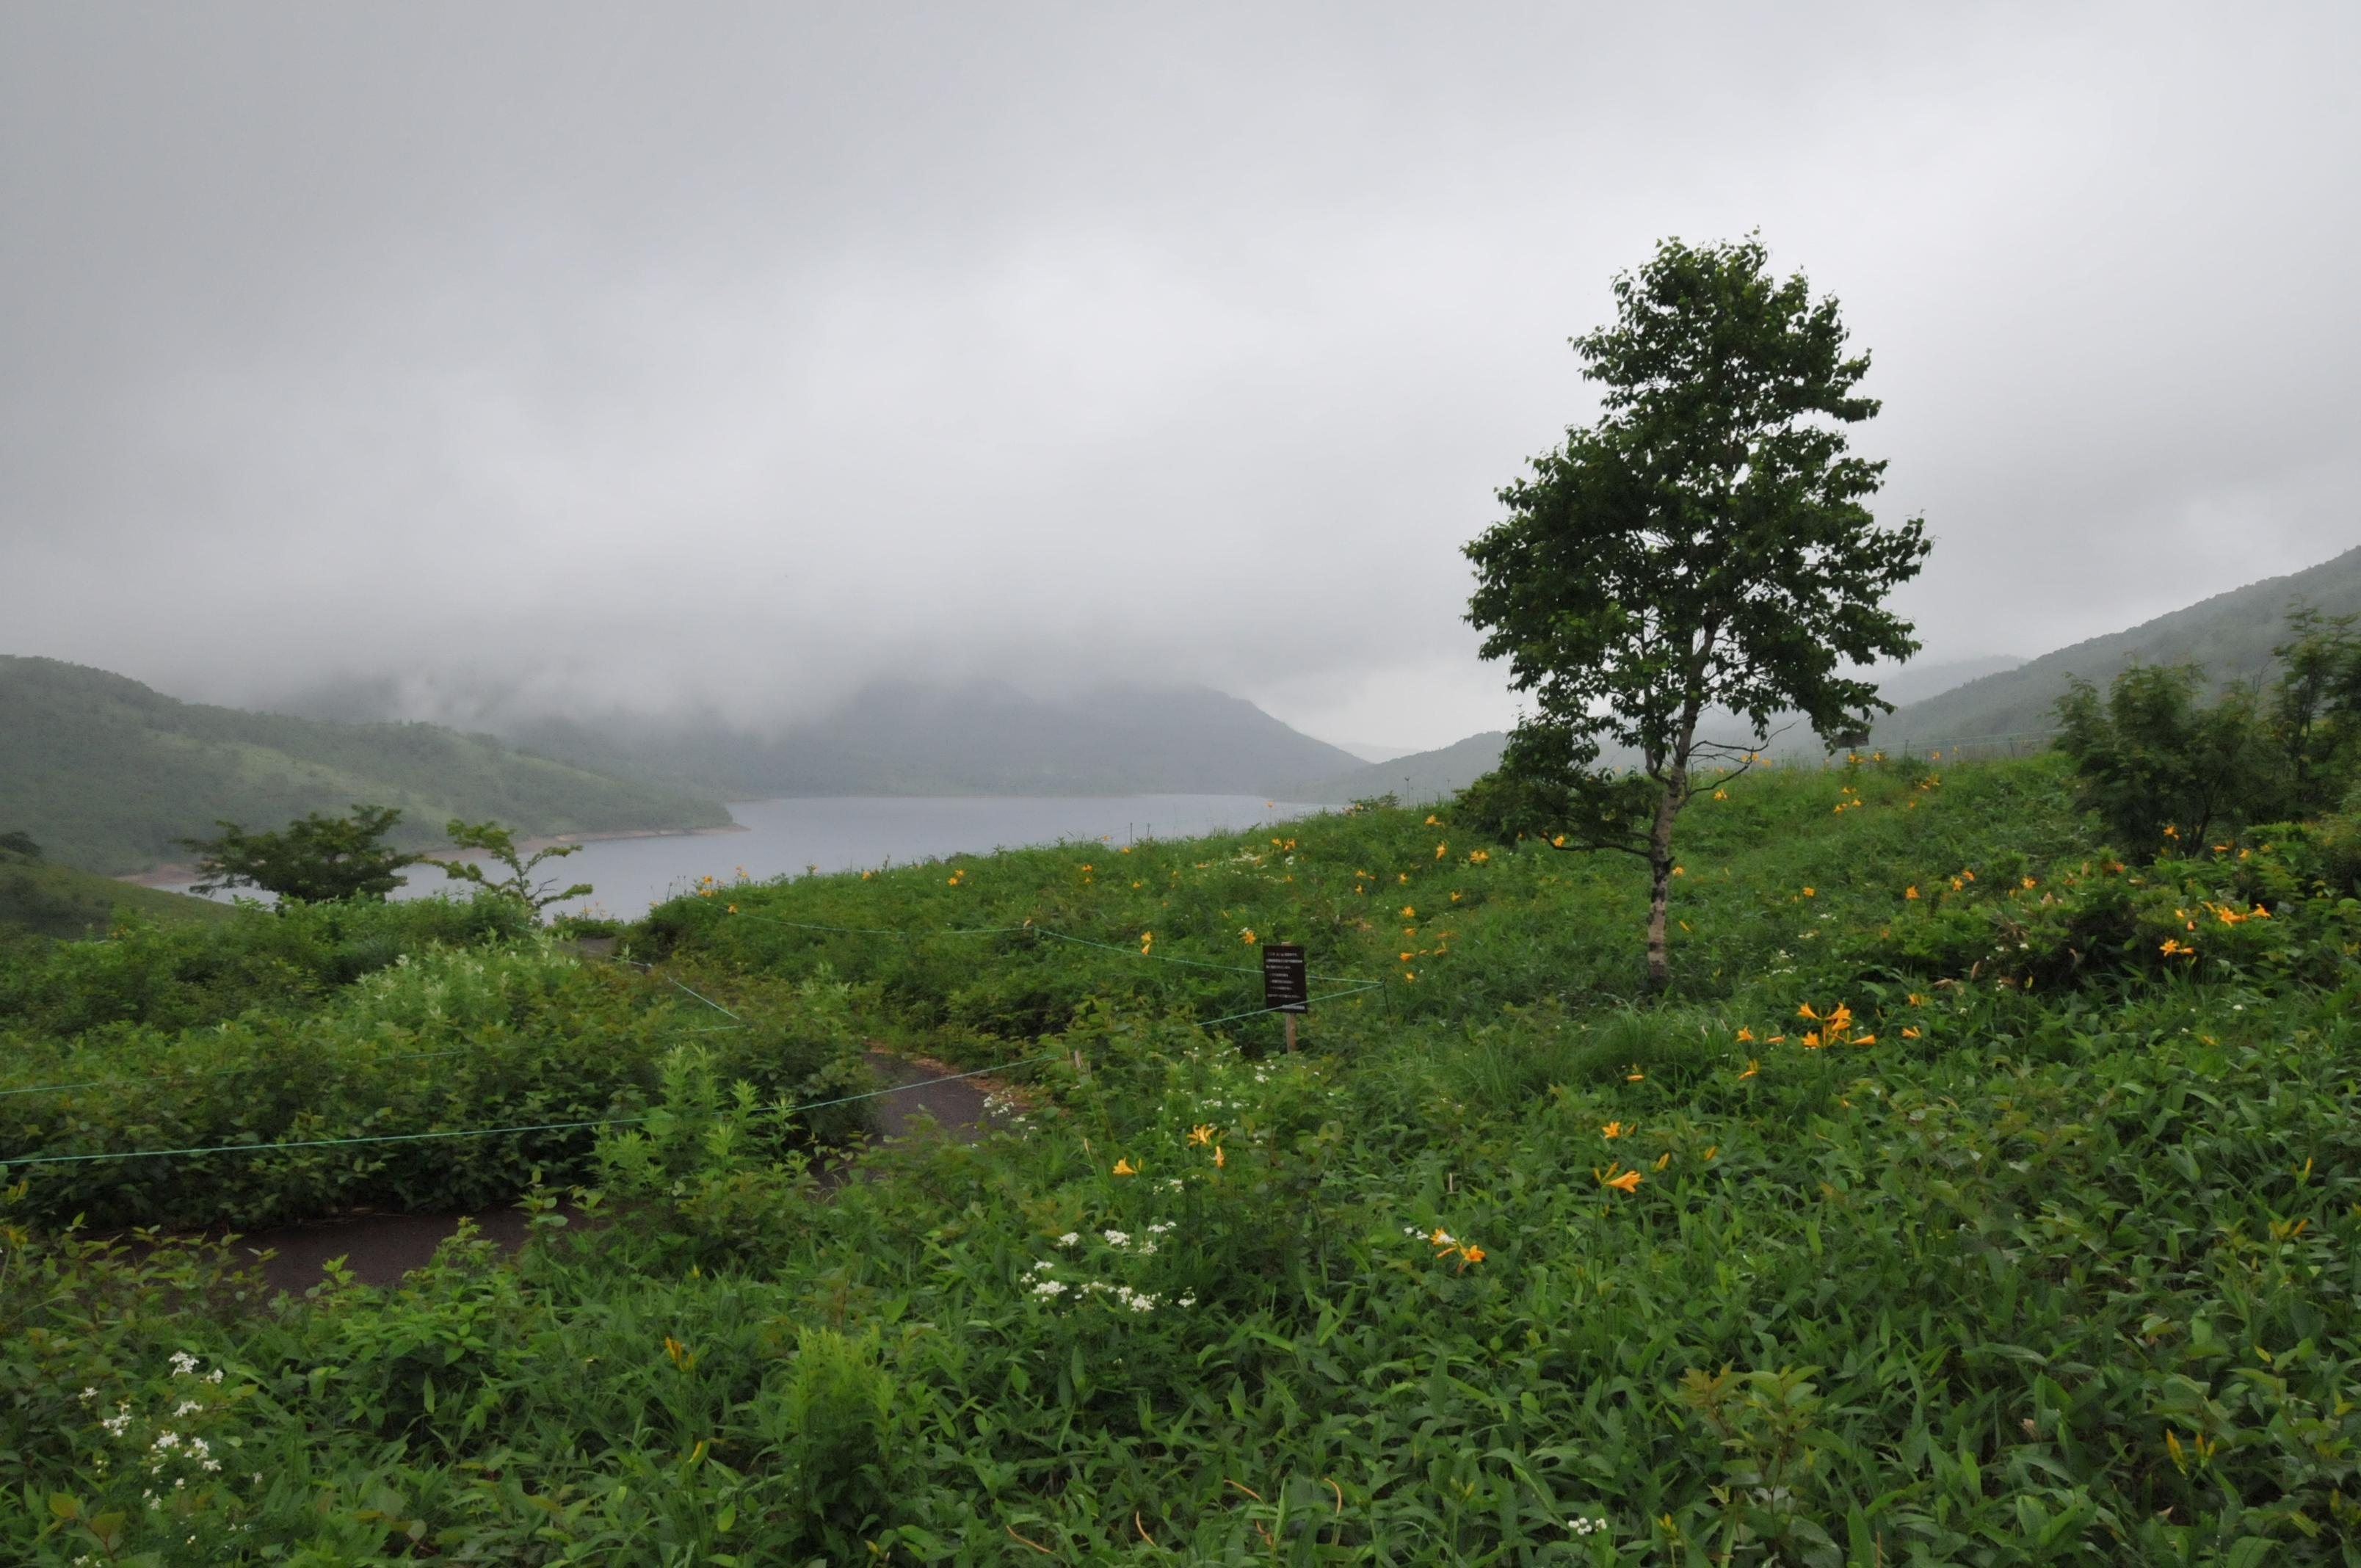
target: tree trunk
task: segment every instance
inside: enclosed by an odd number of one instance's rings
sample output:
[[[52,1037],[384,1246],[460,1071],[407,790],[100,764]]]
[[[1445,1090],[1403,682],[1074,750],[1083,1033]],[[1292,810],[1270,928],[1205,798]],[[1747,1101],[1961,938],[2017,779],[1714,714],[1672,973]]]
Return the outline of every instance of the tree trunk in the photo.
[[[1674,819],[1678,808],[1679,784],[1669,782],[1661,795],[1649,841],[1648,861],[1653,879],[1647,932],[1647,968],[1650,989],[1661,992],[1669,986],[1670,975],[1666,939],[1667,905],[1673,862],[1672,843]]]

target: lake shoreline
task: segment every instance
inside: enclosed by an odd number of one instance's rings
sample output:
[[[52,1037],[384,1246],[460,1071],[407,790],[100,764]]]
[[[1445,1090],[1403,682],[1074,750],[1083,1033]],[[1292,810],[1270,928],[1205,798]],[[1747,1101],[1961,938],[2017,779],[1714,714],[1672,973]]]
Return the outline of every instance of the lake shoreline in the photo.
[[[734,821],[727,826],[598,830],[517,839],[518,851],[527,857],[543,850],[568,845],[628,840],[730,835],[751,831],[744,824]],[[200,869],[192,863],[165,863],[132,873],[117,873],[112,880],[142,886],[176,888],[197,878]],[[440,863],[467,858],[463,852],[445,848],[421,851],[427,861]]]

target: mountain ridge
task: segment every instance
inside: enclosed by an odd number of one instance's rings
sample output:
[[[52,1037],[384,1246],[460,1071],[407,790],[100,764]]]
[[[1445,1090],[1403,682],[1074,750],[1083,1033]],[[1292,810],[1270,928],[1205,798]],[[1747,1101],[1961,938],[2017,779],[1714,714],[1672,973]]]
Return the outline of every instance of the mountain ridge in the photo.
[[[2302,603],[2329,615],[2361,613],[2361,546],[2307,569],[2244,585],[2115,632],[2083,640],[2026,662],[2012,670],[1989,674],[1899,707],[1874,727],[1872,743],[1891,747],[1959,744],[2047,733],[2055,728],[2054,706],[2074,677],[2103,686],[2130,663],[2199,663],[2217,686],[2261,676],[2270,668],[2272,646],[2287,641],[2286,613],[2292,603]]]
[[[349,724],[180,701],[114,672],[34,656],[0,655],[0,828],[28,831],[58,863],[109,873],[130,873],[186,856],[176,839],[212,834],[218,820],[269,828],[312,810],[341,813],[360,802],[395,806],[405,813],[393,839],[406,848],[439,842],[441,824],[452,817],[498,820],[527,835],[729,826],[730,817],[719,801],[639,784],[506,747],[491,738],[426,724]]]
[[[979,679],[943,688],[902,679],[873,683],[829,713],[767,734],[706,711],[668,718],[615,712],[589,718],[495,715],[488,720],[503,741],[526,752],[660,784],[743,799],[833,795],[1222,794],[1267,793],[1272,780],[1325,775],[1363,765],[1352,753],[1299,732],[1248,701],[1201,686],[1115,685],[1067,697],[1033,696],[1005,682]]]

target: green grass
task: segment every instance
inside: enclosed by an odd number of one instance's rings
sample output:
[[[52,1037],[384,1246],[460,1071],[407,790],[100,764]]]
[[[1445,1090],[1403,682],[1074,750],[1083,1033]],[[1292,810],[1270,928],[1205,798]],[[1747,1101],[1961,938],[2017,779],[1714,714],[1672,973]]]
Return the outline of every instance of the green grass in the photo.
[[[514,1267],[468,1245],[404,1288],[258,1304],[202,1247],[112,1253],[38,1225],[16,1232],[0,1281],[1,1477],[27,1508],[0,1533],[21,1558],[152,1551],[167,1561],[830,1562],[2352,1563],[2360,1534],[2361,1127],[2354,1121],[2361,907],[2305,831],[2277,832],[2202,860],[2119,871],[2040,761],[1922,772],[1890,766],[1747,777],[1685,819],[1674,995],[1642,989],[1635,866],[1464,836],[1443,811],[1318,818],[1268,833],[1131,848],[1095,843],[705,893],[662,908],[628,942],[750,1017],[785,1015],[815,986],[845,1007],[845,1028],[977,1063],[1054,1049],[1084,1061],[1034,1069],[1022,1121],[972,1146],[887,1149],[873,1180],[823,1190],[794,1152],[798,1126],[704,1041],[674,1043],[646,1093],[653,1121],[608,1135],[589,1157],[595,1226],[558,1224]],[[1268,1018],[1200,1029],[1256,997],[1257,946],[1301,939],[1317,972],[1387,981],[1315,1010],[1291,1058]],[[365,1039],[364,978],[332,987],[289,1019]]]

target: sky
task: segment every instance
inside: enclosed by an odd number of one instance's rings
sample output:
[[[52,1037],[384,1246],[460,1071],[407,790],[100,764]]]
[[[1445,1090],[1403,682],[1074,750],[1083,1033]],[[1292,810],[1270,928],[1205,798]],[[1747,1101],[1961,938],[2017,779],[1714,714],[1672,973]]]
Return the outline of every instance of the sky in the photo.
[[[1924,515],[1937,547],[1899,601],[1934,661],[2042,652],[2361,543],[2361,306],[2353,289],[2361,8],[2319,6],[1435,5],[74,5],[0,8],[0,650],[101,664],[187,698],[269,704],[339,681],[392,678],[418,717],[481,692],[569,710],[709,707],[755,726],[815,713],[885,675],[1071,691],[1111,683],[1211,685],[1336,742],[1428,747],[1513,719],[1503,670],[1476,659],[1462,545],[1501,515],[1493,493],[1597,408],[1566,339],[1611,317],[1610,280],[1669,235],[1701,243],[1760,232],[1776,266],[1838,297],[1885,411],[1854,443],[1890,464],[1881,516]]]

